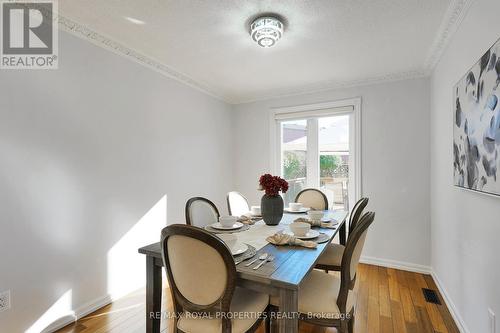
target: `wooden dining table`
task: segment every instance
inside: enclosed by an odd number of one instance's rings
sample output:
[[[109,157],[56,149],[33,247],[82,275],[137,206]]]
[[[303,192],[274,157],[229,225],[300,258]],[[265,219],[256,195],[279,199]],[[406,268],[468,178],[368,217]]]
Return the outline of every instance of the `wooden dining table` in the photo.
[[[253,266],[247,267],[242,263],[236,266],[237,272],[237,286],[279,297],[278,329],[280,333],[298,333],[298,293],[301,282],[314,267],[320,256],[338,233],[340,244],[345,245],[347,236],[346,220],[348,212],[341,210],[329,210],[325,212],[325,217],[331,218],[338,222],[336,229],[316,227],[312,228],[328,236],[328,241],[320,244],[314,249],[295,246],[276,246],[269,243],[258,250],[254,258],[263,253],[267,253],[275,257],[273,261],[267,263],[258,270],[253,270]],[[146,255],[146,333],[160,333],[161,308],[162,286],[162,271],[163,263],[160,243],[156,243],[139,248],[139,253]],[[305,217],[305,214],[293,214],[285,213],[280,223],[285,228],[298,217]]]

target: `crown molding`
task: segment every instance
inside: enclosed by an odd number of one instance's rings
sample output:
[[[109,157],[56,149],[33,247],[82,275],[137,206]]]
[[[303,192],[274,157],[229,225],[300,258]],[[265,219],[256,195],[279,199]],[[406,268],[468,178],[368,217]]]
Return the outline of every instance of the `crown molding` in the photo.
[[[207,84],[203,84],[173,69],[159,61],[151,57],[147,56],[112,39],[88,28],[84,25],[60,15],[55,18],[60,30],[70,33],[91,43],[149,68],[161,74],[178,81],[188,86],[224,102],[229,103],[229,99],[222,94],[210,89]]]
[[[412,70],[414,71],[401,72],[397,72],[380,76],[356,80],[340,81],[325,81],[325,82],[301,86],[300,88],[296,88],[276,90],[268,94],[261,94],[257,97],[245,99],[241,98],[229,101],[233,104],[242,104],[262,101],[293,96],[295,96],[318,93],[326,91],[378,84],[406,80],[428,77],[428,73],[422,70]]]
[[[435,39],[430,49],[424,65],[424,71],[429,74],[431,74],[450,42],[454,34],[455,34],[471,6],[475,0],[452,0],[445,13]]]
[[[432,74],[434,69],[470,7],[475,0],[452,0],[448,8],[422,68],[409,71],[392,73],[385,75],[362,79],[343,81],[329,81],[285,89],[276,89],[264,94],[255,94],[255,96],[230,96],[210,88],[209,84],[202,83],[188,76],[173,69],[162,62],[124,45],[85,26],[58,14],[56,20],[60,29],[92,43],[144,66],[208,95],[229,104],[242,104],[298,95],[317,93],[331,90],[384,83],[426,77]]]

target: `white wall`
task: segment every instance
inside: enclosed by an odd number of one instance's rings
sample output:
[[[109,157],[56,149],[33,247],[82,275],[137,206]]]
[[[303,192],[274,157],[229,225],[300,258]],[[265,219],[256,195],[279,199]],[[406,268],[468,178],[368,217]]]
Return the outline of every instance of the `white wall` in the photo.
[[[119,295],[143,283],[145,275],[144,257],[136,253],[138,246],[159,240],[159,230],[167,223],[184,222],[184,202],[189,196],[200,195],[212,198],[221,208],[232,182],[230,112],[229,106],[155,72],[65,33],[60,32],[60,69],[52,71],[0,71],[0,291],[10,289],[12,293],[12,310],[0,313],[0,332],[23,332],[31,327],[33,331],[38,331],[62,314],[74,310],[107,294]]]
[[[261,193],[256,191],[259,174],[270,171],[269,108],[322,102],[362,96],[362,193],[370,198],[369,209],[376,211],[376,220],[370,232],[364,252],[364,256],[426,266],[430,265],[429,171],[429,79],[417,79],[296,96],[235,106],[234,124],[235,154],[234,182],[237,189],[246,195],[253,204],[260,202]]]
[[[462,190],[453,186],[453,87],[467,71],[500,36],[500,21],[497,16],[500,11],[500,2],[496,0],[482,0],[474,2],[436,68],[431,80],[431,173],[432,267],[469,331],[481,333],[489,332],[487,307],[493,309],[498,317],[500,313],[500,267],[499,263],[500,245],[498,238],[500,234],[500,198]]]

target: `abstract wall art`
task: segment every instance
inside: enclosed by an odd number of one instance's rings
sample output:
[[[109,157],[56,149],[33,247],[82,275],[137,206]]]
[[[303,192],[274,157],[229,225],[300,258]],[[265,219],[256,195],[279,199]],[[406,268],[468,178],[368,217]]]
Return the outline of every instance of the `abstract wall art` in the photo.
[[[499,101],[500,95],[500,40],[498,40],[463,77],[456,85],[454,89],[454,142],[453,146],[454,166],[454,184],[459,187],[497,195],[500,195],[500,105]]]

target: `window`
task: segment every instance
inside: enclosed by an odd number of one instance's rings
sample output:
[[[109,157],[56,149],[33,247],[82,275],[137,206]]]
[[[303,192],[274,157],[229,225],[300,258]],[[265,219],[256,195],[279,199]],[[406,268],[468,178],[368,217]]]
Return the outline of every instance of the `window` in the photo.
[[[279,174],[289,182],[289,190],[284,196],[285,204],[293,202],[298,192],[307,187],[320,188],[327,196],[330,207],[349,209],[350,203],[355,201],[360,195],[360,99],[287,108],[275,109],[272,114],[271,125],[272,137],[276,138],[272,151],[272,161],[274,173]]]

